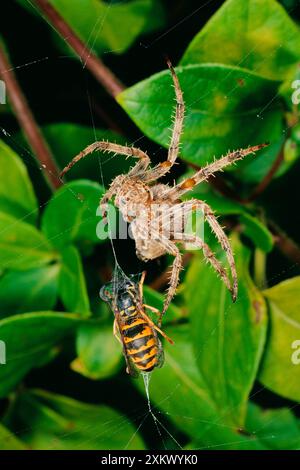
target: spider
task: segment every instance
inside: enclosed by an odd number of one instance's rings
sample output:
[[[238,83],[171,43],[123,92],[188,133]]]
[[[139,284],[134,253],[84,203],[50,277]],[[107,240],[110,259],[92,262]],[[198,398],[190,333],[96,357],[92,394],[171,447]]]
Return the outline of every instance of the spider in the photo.
[[[169,285],[160,319],[162,318],[176,292],[180,271],[182,267],[182,256],[178,245],[188,243],[203,251],[204,256],[221,278],[231,293],[233,302],[237,299],[238,282],[233,253],[228,239],[209,205],[200,199],[181,200],[182,196],[193,189],[196,185],[207,180],[210,176],[244,157],[268,145],[265,143],[231,152],[196,171],[194,175],[173,186],[155,182],[168,173],[178,157],[181,136],[183,129],[185,106],[183,95],[178,78],[172,65],[168,59],[167,63],[172,77],[175,92],[176,104],[174,122],[167,160],[151,168],[149,156],[139,148],[103,141],[93,143],[72,159],[70,163],[61,171],[61,177],[68,171],[80,160],[95,151],[99,150],[127,156],[137,158],[137,162],[127,174],[123,174],[116,176],[99,204],[104,218],[106,214],[108,202],[113,198],[115,206],[121,211],[123,217],[130,225],[131,232],[135,240],[137,256],[144,261],[153,260],[165,254],[171,254],[174,258],[170,274]],[[217,259],[211,249],[199,236],[186,234],[184,230],[187,217],[200,208],[205,218],[225,253],[231,272],[231,282],[226,270]]]

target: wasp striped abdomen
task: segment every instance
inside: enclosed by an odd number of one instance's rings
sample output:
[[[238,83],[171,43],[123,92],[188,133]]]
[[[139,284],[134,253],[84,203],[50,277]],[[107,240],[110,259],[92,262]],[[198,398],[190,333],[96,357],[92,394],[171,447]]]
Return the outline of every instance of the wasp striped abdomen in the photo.
[[[124,345],[128,356],[139,370],[145,372],[150,372],[158,363],[158,339],[156,334],[146,321],[137,314],[139,313],[136,313],[124,319],[124,323],[121,328],[124,341]]]
[[[168,341],[172,342],[155,324],[145,313],[145,307],[151,308],[143,303],[142,286],[145,274],[144,272],[138,284],[132,280],[136,276],[126,277],[123,272],[121,277],[115,276],[113,282],[102,287],[100,293],[101,298],[110,304],[115,317],[114,326],[114,334],[121,343],[123,347],[123,351],[127,366],[127,372],[136,378],[138,372],[150,372],[156,367],[161,367],[164,361],[164,357],[162,345],[157,335],[156,330],[165,337]]]

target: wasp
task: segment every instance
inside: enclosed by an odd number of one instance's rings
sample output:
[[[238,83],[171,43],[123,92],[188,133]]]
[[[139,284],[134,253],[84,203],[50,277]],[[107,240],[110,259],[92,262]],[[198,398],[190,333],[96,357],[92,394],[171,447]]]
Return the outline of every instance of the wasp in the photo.
[[[135,275],[126,276],[119,268],[114,274],[113,281],[103,286],[100,291],[100,297],[110,305],[115,317],[114,322],[113,331],[115,336],[122,345],[127,367],[126,372],[135,377],[141,372],[146,373],[151,372],[154,368],[163,366],[164,358],[162,345],[157,333],[159,333],[173,345],[173,342],[148,316],[145,311],[147,309],[160,315],[160,311],[153,307],[143,303],[143,288],[146,272],[142,273],[140,280],[137,283]]]

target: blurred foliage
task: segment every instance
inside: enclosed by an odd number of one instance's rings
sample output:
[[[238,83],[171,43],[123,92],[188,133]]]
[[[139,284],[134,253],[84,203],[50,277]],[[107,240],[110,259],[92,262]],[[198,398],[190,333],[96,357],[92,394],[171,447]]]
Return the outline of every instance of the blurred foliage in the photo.
[[[179,1],[137,0],[122,2],[54,0],[50,2],[93,52],[104,59],[115,71],[135,84],[116,97],[119,105],[109,102],[86,80],[81,94],[88,95],[85,118],[70,105],[81,106],[75,79],[83,74],[81,63],[73,60],[67,90],[47,83],[49,94],[64,104],[47,114],[51,99],[39,109],[34,92],[26,89],[40,119],[41,129],[61,168],[90,142],[103,139],[121,143],[130,142],[154,153],[154,163],[164,158],[169,143],[175,95],[169,71],[157,65],[157,48],[150,58],[147,45],[143,50],[143,60],[137,60],[140,41],[164,48],[160,41],[170,37],[166,49],[181,60],[176,68],[187,107],[178,168],[168,179],[181,178],[230,150],[269,141],[271,145],[254,156],[249,156],[213,180],[198,186],[190,196],[205,200],[216,211],[229,234],[234,250],[239,280],[239,296],[234,305],[225,287],[198,252],[190,251],[178,292],[164,320],[163,327],[176,345],[164,344],[165,364],[151,375],[150,396],[159,422],[154,423],[148,411],[143,379],[131,380],[127,374],[121,348],[113,336],[111,314],[98,296],[101,285],[109,280],[114,267],[111,245],[95,235],[100,218],[96,211],[105,189],[115,175],[127,172],[132,160],[100,153],[88,157],[67,174],[66,183],[50,197],[40,170],[36,166],[10,110],[0,108],[1,127],[9,131],[0,143],[0,340],[6,343],[7,364],[0,364],[0,393],[1,401],[0,449],[142,449],[147,448],[228,449],[300,449],[300,423],[297,405],[300,400],[300,365],[291,358],[298,357],[294,341],[300,340],[300,272],[298,263],[300,236],[295,212],[300,202],[298,177],[300,148],[299,105],[292,102],[294,80],[299,79],[300,47],[299,2],[292,0],[228,0],[195,13],[198,3],[188,6]],[[41,35],[40,43],[58,59],[63,53],[74,58],[65,42],[56,35],[29,2],[16,0],[13,19],[22,14]],[[135,261],[132,241],[117,240],[114,248],[127,274],[145,269]],[[21,50],[2,32],[15,66],[31,61],[34,52]],[[164,294],[145,285],[145,302],[161,310]],[[149,264],[147,282],[156,281],[170,258]],[[295,239],[292,252],[289,238],[280,241],[273,218]],[[225,264],[221,249],[205,225],[205,238]],[[90,115],[93,100],[105,109],[106,117]],[[27,73],[38,73],[34,67],[27,67]],[[208,22],[201,28],[204,16]]]
[[[97,449],[119,449],[127,438],[134,433],[134,427],[119,414],[115,411],[103,405],[95,406],[81,403],[69,398],[37,390],[20,394],[6,418],[9,427],[20,426],[23,430],[30,426],[30,431],[26,433],[25,442],[30,448],[41,449],[55,449],[59,450],[78,449],[92,450]],[[128,444],[128,449],[143,449],[142,439],[136,434]],[[95,423],[92,427],[91,422]]]
[[[128,2],[106,2],[102,0],[65,0],[50,0],[49,2],[62,16],[70,25],[83,41],[87,44],[87,48],[92,50],[99,55],[110,52],[120,54],[128,49],[137,37],[143,32],[148,32],[162,27],[164,23],[164,10],[161,3],[157,0],[132,0]],[[56,34],[54,39],[58,40],[60,48],[65,52],[72,53],[66,42],[59,39]],[[32,13],[36,14],[36,12],[26,0],[17,0]]]
[[[196,258],[191,265],[187,276],[185,294],[191,317],[191,334],[198,367],[209,389],[211,397],[218,409],[234,409],[235,413],[227,417],[227,421],[232,420],[232,424],[242,428],[245,418],[248,395],[252,388],[265,343],[267,321],[265,301],[253,283],[248,272],[248,267],[250,254],[247,248],[235,241],[234,245],[239,283],[239,301],[233,304],[223,283],[203,261],[203,259]],[[201,296],[194,296],[193,279],[202,279],[202,286],[203,292]],[[216,315],[216,304],[218,308],[218,315]]]

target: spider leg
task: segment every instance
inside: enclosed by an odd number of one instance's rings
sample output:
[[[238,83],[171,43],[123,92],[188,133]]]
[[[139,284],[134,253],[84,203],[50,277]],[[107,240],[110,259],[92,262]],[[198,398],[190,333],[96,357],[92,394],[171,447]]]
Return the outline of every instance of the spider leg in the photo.
[[[102,216],[104,223],[107,223],[107,218],[106,220],[107,212],[107,208],[108,202],[112,199],[115,194],[118,187],[116,184],[112,183],[110,187],[102,197],[100,201],[100,207]]]
[[[168,155],[167,160],[163,162],[155,167],[147,171],[143,179],[147,182],[153,181],[165,175],[170,169],[175,162],[177,158],[179,150],[180,144],[180,138],[182,133],[185,110],[185,104],[183,99],[183,95],[177,75],[170,61],[167,59],[167,64],[171,73],[175,90],[176,104],[174,120],[174,125],[173,127],[170,145],[168,151]]]
[[[192,235],[184,234],[180,233],[174,235],[181,238],[180,243],[189,243],[193,245],[202,250],[205,258],[211,265],[220,276],[226,286],[231,293],[232,289],[230,281],[226,271],[216,257],[210,248],[200,237]]]
[[[148,166],[150,162],[148,155],[141,150],[137,148],[128,146],[124,146],[114,143],[103,141],[98,141],[100,142],[95,142],[87,147],[71,160],[67,166],[61,171],[60,177],[63,177],[77,162],[91,153],[98,150],[101,150],[105,152],[110,152],[123,155],[139,158],[141,160],[133,168],[128,174],[135,174],[134,171],[137,172],[144,171]]]
[[[161,334],[170,344],[175,344],[146,314],[147,313],[143,312],[141,314],[153,328]],[[146,274],[146,271],[143,271],[139,284],[139,291],[140,299],[144,298],[143,297],[143,286]],[[144,308],[148,308],[150,311],[154,312],[158,315],[160,315],[160,311],[158,309],[146,304],[142,304]]]
[[[182,256],[178,248],[174,242],[169,240],[168,238],[158,231],[154,230],[155,223],[154,219],[152,227],[150,230],[150,237],[157,242],[155,243],[162,248],[164,253],[170,254],[174,256],[174,260],[172,266],[171,275],[169,281],[169,286],[163,307],[163,311],[160,315],[158,324],[162,324],[161,323],[162,318],[175,294],[179,278],[180,271],[182,267]],[[135,241],[137,236],[146,238],[149,236],[148,228],[140,227],[135,237]],[[157,256],[144,256],[143,258],[144,260],[153,259]]]
[[[180,198],[183,194],[189,191],[194,187],[200,183],[207,180],[210,176],[235,162],[240,160],[244,158],[247,154],[253,154],[259,150],[269,145],[268,143],[265,143],[250,147],[246,149],[242,149],[231,152],[217,160],[209,164],[202,168],[198,171],[191,177],[184,180],[169,190],[166,194],[167,197],[172,197],[172,199],[176,199]]]
[[[175,294],[176,290],[179,280],[179,275],[182,268],[182,256],[177,246],[173,243],[169,241],[169,248],[166,247],[167,252],[171,254],[175,257],[173,262],[172,267],[171,273],[169,281],[169,286],[162,311],[159,318],[159,323],[160,325],[163,316],[167,310]]]
[[[225,252],[227,260],[228,261],[232,277],[232,281],[233,285],[230,289],[232,296],[233,301],[235,301],[237,297],[238,282],[237,281],[237,274],[232,249],[228,239],[222,228],[218,222],[216,217],[211,209],[208,204],[200,200],[192,199],[183,203],[184,211],[185,213],[193,211],[198,208],[202,210],[205,218],[210,226],[222,248]]]
[[[195,240],[195,245],[202,249],[205,256],[215,269],[220,275],[224,283],[231,293],[234,302],[237,296],[237,275],[232,250],[229,241],[222,228],[219,224],[214,214],[208,205],[202,201],[196,199],[192,199],[175,205],[166,210],[160,220],[160,224],[162,227],[169,228],[170,230],[169,236],[172,235],[173,241],[181,243],[188,240],[189,235],[185,234],[184,230],[186,225],[188,215],[199,207],[203,212],[205,217],[226,255],[231,271],[233,285],[232,287],[226,271],[215,257],[209,246],[198,237]],[[168,220],[173,220],[173,227],[167,225]],[[194,243],[191,238],[189,243]]]
[[[206,203],[198,203],[197,201],[199,207],[203,207],[204,215],[213,232],[214,232],[221,246],[225,252],[229,265],[232,277],[232,286],[231,290],[232,298],[233,302],[235,302],[237,297],[238,285],[237,275],[235,263],[233,254],[231,246],[227,237],[222,228],[218,222],[216,217],[210,208]]]

